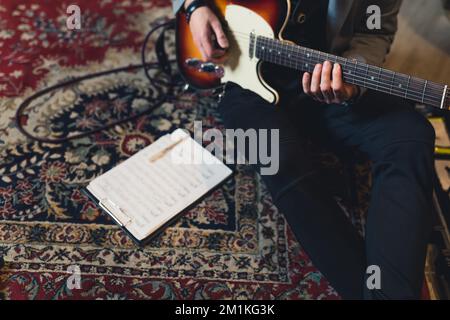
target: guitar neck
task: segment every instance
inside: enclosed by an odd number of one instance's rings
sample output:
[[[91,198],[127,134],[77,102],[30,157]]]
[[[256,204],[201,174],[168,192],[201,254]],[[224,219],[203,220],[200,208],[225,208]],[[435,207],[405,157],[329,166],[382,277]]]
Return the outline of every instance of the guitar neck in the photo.
[[[343,71],[343,78],[346,83],[354,84],[366,88],[400,97],[424,104],[447,110],[450,109],[450,93],[447,86],[385,69],[345,58],[325,53],[304,47],[261,36],[250,35],[250,55],[262,60],[294,69],[299,71],[312,72],[316,64],[326,61],[341,64]]]

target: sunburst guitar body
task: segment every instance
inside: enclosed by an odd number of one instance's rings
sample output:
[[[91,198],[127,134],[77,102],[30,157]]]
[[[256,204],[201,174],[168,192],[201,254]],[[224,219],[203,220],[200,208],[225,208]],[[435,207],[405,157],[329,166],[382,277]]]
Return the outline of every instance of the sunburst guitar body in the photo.
[[[283,87],[276,87],[277,81],[271,81],[269,72],[265,66],[277,66],[297,72],[312,72],[316,63],[322,63],[326,60],[341,64],[343,71],[343,78],[346,83],[354,84],[369,89],[446,110],[450,109],[450,93],[447,85],[437,83],[352,60],[307,48],[283,38],[288,21],[292,10],[290,1],[272,0],[208,0],[208,5],[223,22],[223,27],[230,43],[224,63],[220,65],[209,61],[202,61],[202,55],[196,46],[184,13],[182,9],[177,15],[177,28],[176,37],[178,66],[187,83],[198,89],[212,89],[230,81],[256,93],[269,102],[275,104],[279,102]]]
[[[263,1],[257,0],[238,1],[222,0],[210,0],[209,4],[224,23],[224,25],[230,45],[226,58],[226,63],[220,66],[202,61],[202,55],[195,45],[189,26],[186,21],[185,14],[181,11],[177,16],[177,58],[180,71],[188,83],[197,89],[213,89],[229,81],[237,83],[243,87],[256,93],[271,103],[277,103],[280,98],[276,89],[272,88],[262,73],[262,61],[256,57],[250,58],[249,43],[251,35],[262,35],[274,39],[281,39],[290,13],[290,1],[267,0]],[[200,67],[202,63],[204,70]]]

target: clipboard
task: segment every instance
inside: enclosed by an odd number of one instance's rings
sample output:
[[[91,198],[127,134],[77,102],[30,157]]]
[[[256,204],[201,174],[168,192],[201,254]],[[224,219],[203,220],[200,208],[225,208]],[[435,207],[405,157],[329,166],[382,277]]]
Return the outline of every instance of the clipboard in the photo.
[[[80,191],[89,198],[90,201],[94,202],[99,209],[105,214],[112,218],[115,223],[123,230],[138,247],[142,248],[147,245],[153,240],[159,236],[168,228],[174,225],[183,215],[187,211],[193,208],[202,201],[215,191],[216,189],[220,188],[220,184],[218,186],[209,191],[209,192],[200,198],[190,206],[176,215],[148,237],[142,240],[137,239],[132,233],[128,231],[126,227],[121,223],[113,213],[104,206],[100,205],[100,201],[86,188],[82,188]],[[222,184],[232,177],[230,176],[224,180]]]
[[[157,237],[168,227],[174,224],[186,210],[190,209],[224,182],[232,175],[233,170],[220,161],[187,134],[179,129],[171,133],[173,139],[168,140],[166,135],[140,151],[128,159],[91,181],[88,186],[84,187],[81,191],[105,213],[140,247],[144,246]],[[195,162],[189,163],[175,161],[169,156],[169,152],[174,152],[174,156],[193,156],[188,152],[192,147],[206,157],[199,163]]]
[[[142,247],[150,242],[152,238],[157,236],[157,234],[151,236],[142,241],[138,240],[132,233],[127,230],[123,223],[119,221],[115,215],[103,205],[102,205],[100,200],[95,197],[87,188],[83,188],[82,187],[81,192],[82,193],[88,197],[90,201],[94,202],[97,206],[99,208],[106,214],[112,218],[116,223],[130,238],[134,243],[140,247]]]

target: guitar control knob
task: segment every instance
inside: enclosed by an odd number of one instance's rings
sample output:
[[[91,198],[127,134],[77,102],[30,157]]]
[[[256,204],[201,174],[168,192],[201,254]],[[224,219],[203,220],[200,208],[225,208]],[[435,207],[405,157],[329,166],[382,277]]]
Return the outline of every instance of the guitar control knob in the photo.
[[[224,73],[224,69],[222,67],[215,64],[211,62],[204,62],[199,59],[195,58],[189,58],[185,60],[185,64],[190,68],[203,73],[214,74],[214,75],[219,77],[223,77]]]
[[[222,67],[210,62],[205,62],[207,63],[202,63],[200,66],[199,71],[207,73],[213,73],[220,77],[222,77],[224,74],[224,70]]]
[[[186,59],[185,62],[187,66],[196,68],[200,66],[201,62],[199,59],[193,58],[188,58],[190,59]]]
[[[200,67],[200,71],[208,73],[212,73],[216,72],[216,70],[217,66],[213,63],[209,62],[205,63],[202,63]]]

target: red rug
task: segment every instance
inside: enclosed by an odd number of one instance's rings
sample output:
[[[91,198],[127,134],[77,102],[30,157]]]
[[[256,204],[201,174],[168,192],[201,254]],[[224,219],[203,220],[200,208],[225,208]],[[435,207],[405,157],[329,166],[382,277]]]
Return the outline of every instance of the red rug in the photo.
[[[43,144],[26,140],[16,129],[13,120],[15,110],[22,100],[38,90],[72,77],[139,62],[139,50],[150,25],[171,15],[169,1],[95,1],[79,0],[82,16],[82,30],[70,31],[65,28],[66,10],[71,1],[46,1],[2,0],[0,6],[0,251],[7,264],[0,271],[0,296],[5,299],[317,299],[337,299],[337,295],[307,258],[258,178],[245,167],[238,167],[234,179],[226,183],[145,248],[137,248],[121,230],[79,192],[88,182],[176,127],[190,128],[195,120],[202,120],[205,127],[222,127],[211,100],[185,97],[191,101],[164,104],[156,113],[85,138],[58,145]],[[24,123],[39,136],[62,136],[71,132],[91,129],[111,119],[123,117],[145,109],[154,92],[141,71],[100,78],[77,84],[36,101],[29,109],[29,116]],[[70,289],[67,281],[71,275],[68,271],[72,265],[81,270],[81,289]]]

